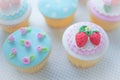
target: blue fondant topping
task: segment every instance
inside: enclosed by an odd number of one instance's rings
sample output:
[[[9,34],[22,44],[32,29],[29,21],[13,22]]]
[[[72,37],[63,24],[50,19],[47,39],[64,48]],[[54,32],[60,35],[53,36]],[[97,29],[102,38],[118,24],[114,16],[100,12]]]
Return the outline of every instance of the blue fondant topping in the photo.
[[[22,29],[22,33],[21,34],[21,30],[19,30],[11,34],[5,42],[3,46],[4,54],[8,61],[16,66],[24,68],[28,68],[33,67],[41,63],[48,55],[50,51],[50,40],[48,35],[47,34],[43,35],[43,37],[42,38],[38,38],[42,36],[40,35],[38,36],[38,32],[39,34],[41,33],[41,34],[45,32],[39,29],[33,28],[31,28],[31,30],[27,28],[23,29]],[[25,39],[27,41],[27,40],[30,42],[28,43],[28,42],[26,42],[26,43],[27,47],[23,44],[22,43],[25,43]],[[30,43],[30,44],[31,45],[28,44]],[[29,45],[29,47],[27,46]],[[22,39],[22,42],[21,41]]]
[[[47,17],[49,18],[53,18],[57,19],[61,18],[65,18],[73,14],[76,9],[78,5],[78,0],[51,0],[53,1],[49,0],[41,0],[39,3],[39,8],[42,14]]]
[[[10,16],[6,15],[5,15],[1,13],[0,14],[0,18],[4,20],[11,20],[16,19],[22,16],[23,15],[24,15],[28,8],[28,4],[24,1],[23,0],[22,7],[18,12],[13,15],[8,15]]]

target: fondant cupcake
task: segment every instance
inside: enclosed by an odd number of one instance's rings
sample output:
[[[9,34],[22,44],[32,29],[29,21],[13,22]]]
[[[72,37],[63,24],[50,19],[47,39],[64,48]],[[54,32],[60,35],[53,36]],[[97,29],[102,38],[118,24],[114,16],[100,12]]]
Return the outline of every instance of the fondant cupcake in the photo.
[[[93,66],[98,62],[100,61],[100,60],[106,52],[107,49],[109,44],[108,36],[107,35],[102,28],[99,27],[99,26],[89,22],[79,22],[81,23],[77,23],[71,26],[64,32],[62,42],[64,47],[67,52],[68,59],[72,62],[71,63],[78,67],[85,68],[87,68]]]
[[[5,31],[9,33],[13,32],[18,29],[24,26],[28,26],[29,18],[31,11],[31,9],[27,2],[24,0],[0,0],[0,24],[4,31]]]
[[[52,27],[56,28],[65,27],[71,24],[74,18],[74,14],[76,10],[78,4],[78,0],[51,0],[53,1],[47,0],[41,0],[39,3],[39,8],[41,12],[44,16],[47,24]]]
[[[106,31],[110,31],[114,29],[119,26],[120,26],[120,1],[118,0],[89,0],[88,3],[88,9],[89,7],[91,21],[99,25],[105,29]]]
[[[50,40],[48,35],[43,31],[39,29],[33,28],[22,28],[18,30],[10,35],[5,41],[3,47],[5,57],[9,63],[10,63],[19,70],[27,73],[32,73],[36,72],[42,68],[45,64],[49,56],[50,52]]]

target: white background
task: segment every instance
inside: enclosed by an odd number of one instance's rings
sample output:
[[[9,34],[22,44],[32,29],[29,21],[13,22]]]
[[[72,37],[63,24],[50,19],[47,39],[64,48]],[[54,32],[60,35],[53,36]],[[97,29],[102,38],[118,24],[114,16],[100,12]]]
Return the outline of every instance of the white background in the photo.
[[[15,68],[10,65],[5,61],[2,49],[2,45],[5,39],[7,38],[8,34],[7,34],[0,29],[0,80],[74,80],[72,79],[77,80],[120,80],[120,35],[120,28],[117,28],[116,30],[109,32],[108,31],[108,35],[110,40],[110,45],[108,50],[104,58],[94,67],[87,69],[79,69],[70,64],[65,54],[66,53],[62,45],[61,39],[62,37],[63,31],[64,33],[65,28],[59,29],[54,29],[47,26],[45,22],[43,17],[39,11],[37,6],[38,2],[37,1],[39,0],[28,0],[30,4],[31,4],[33,9],[32,14],[30,18],[30,25],[34,27],[36,27],[35,26],[40,28],[47,32],[51,38],[52,46],[52,50],[51,55],[47,63],[43,69],[39,72],[34,74],[28,74],[17,71]],[[86,8],[86,0],[80,0],[80,5],[78,9],[76,14],[74,24],[75,22],[84,21],[89,21],[89,17],[88,12]]]

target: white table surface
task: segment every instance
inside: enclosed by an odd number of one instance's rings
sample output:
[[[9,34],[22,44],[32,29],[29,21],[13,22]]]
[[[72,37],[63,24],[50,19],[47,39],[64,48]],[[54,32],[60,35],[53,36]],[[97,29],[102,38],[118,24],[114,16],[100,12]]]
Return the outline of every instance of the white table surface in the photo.
[[[0,80],[74,80],[72,79],[77,80],[120,80],[120,35],[120,28],[118,28],[115,30],[108,33],[108,34],[110,41],[110,45],[108,50],[104,58],[94,67],[87,69],[79,69],[73,66],[68,60],[65,54],[65,51],[62,45],[61,39],[63,33],[65,29],[66,28],[58,29],[49,28],[46,24],[43,17],[39,11],[38,10],[37,3],[38,5],[38,0],[28,0],[30,4],[31,4],[33,9],[32,14],[30,18],[30,25],[33,26],[39,27],[45,31],[50,35],[52,44],[52,50],[51,55],[47,63],[43,69],[39,72],[34,74],[28,74],[17,71],[17,70],[6,62],[4,58],[2,47],[2,45],[8,34],[4,32],[0,29]],[[81,2],[76,14],[74,24],[75,22],[84,21],[89,21],[89,17],[88,12],[85,5],[86,1],[87,0],[80,0]]]

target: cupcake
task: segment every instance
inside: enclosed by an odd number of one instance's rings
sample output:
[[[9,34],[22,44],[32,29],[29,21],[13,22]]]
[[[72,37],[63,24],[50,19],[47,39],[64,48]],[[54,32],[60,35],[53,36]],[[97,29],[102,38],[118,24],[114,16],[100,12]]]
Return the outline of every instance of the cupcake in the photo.
[[[63,45],[67,53],[68,58],[72,64],[76,66],[76,67],[87,68],[88,68],[93,66],[100,61],[100,60],[104,55],[105,54],[109,44],[108,36],[107,35],[102,28],[101,29],[98,25],[88,22],[79,22],[81,23],[77,23],[71,26],[64,32],[62,40]]]
[[[38,71],[43,68],[45,64],[48,59],[50,52],[50,40],[48,35],[43,31],[39,29],[34,28],[30,28],[31,27],[27,28],[22,28],[16,31],[9,36],[5,41],[3,45],[4,54],[7,61],[11,64],[17,69],[20,71],[28,73],[34,73]]]
[[[119,26],[120,26],[120,1],[118,0],[89,0],[88,2],[88,6],[90,13],[90,17],[91,21],[99,25],[104,29],[107,31],[110,31],[114,29]]]
[[[39,9],[45,18],[47,24],[52,27],[56,28],[65,27],[71,24],[74,18],[74,15],[78,4],[78,0],[51,0],[53,1],[49,0],[41,0],[39,3]]]
[[[31,8],[30,7],[25,0],[0,0],[0,24],[4,31],[10,33],[11,33],[24,26],[28,26],[30,13],[31,13]]]

